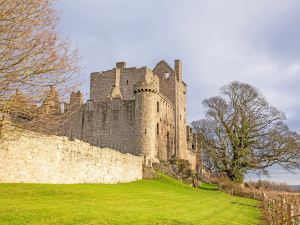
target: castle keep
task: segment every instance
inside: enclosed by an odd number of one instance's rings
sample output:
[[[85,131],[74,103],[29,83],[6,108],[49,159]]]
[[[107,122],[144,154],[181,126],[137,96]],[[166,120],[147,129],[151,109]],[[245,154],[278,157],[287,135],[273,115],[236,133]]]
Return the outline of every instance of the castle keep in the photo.
[[[74,111],[68,119],[60,129],[60,133],[73,139],[79,139],[89,143],[95,146],[112,148],[121,152],[144,156],[148,165],[154,162],[169,160],[173,157],[184,159],[188,159],[195,169],[199,166],[199,147],[197,135],[192,133],[191,129],[187,125],[187,114],[186,103],[187,87],[182,78],[182,64],[180,60],[175,60],[174,68],[168,65],[165,61],[161,61],[152,69],[145,67],[140,68],[132,67],[128,68],[125,62],[120,62],[116,63],[116,67],[110,70],[92,73],[90,81],[90,97],[87,103],[83,104],[83,98],[80,92],[72,93],[70,99],[70,103],[64,105],[64,112]]]

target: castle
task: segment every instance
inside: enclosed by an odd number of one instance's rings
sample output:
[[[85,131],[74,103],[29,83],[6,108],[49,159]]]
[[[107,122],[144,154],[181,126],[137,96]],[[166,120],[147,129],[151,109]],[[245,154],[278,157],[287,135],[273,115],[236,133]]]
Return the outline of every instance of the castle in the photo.
[[[83,97],[80,92],[72,93],[70,97],[70,103],[64,105],[63,109],[64,113],[74,111],[60,129],[60,134],[69,138],[82,140],[95,146],[104,147],[108,147],[119,151],[136,155],[144,155],[147,164],[150,165],[154,162],[170,160],[173,157],[189,160],[194,169],[198,169],[200,160],[200,149],[197,136],[187,125],[187,110],[186,106],[187,92],[187,87],[182,78],[182,64],[180,60],[175,60],[175,64],[174,68],[170,67],[165,61],[160,61],[153,70],[146,67],[138,68],[134,67],[128,68],[125,62],[120,62],[116,63],[116,67],[110,70],[91,73],[90,86],[90,97],[87,103],[83,104]],[[57,104],[52,103],[53,107],[57,108]],[[51,104],[45,103],[45,108]],[[57,99],[55,93],[51,94]]]

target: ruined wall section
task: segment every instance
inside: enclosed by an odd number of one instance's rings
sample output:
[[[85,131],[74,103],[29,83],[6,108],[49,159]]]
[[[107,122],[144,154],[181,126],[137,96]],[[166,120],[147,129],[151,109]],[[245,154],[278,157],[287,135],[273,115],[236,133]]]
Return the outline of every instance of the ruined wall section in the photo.
[[[79,183],[113,183],[128,182],[142,179],[143,163],[143,158],[141,157],[121,153],[110,149],[94,147],[84,142],[76,140],[70,142],[67,137],[48,136],[31,132],[17,130],[7,129],[5,134],[7,138],[2,138],[0,144],[0,182],[5,183],[51,183],[55,184],[60,183],[64,184]]]
[[[187,126],[186,128],[187,140],[187,158],[190,162],[191,163],[193,168],[197,171],[199,171],[201,167],[201,140],[200,136],[196,133],[193,133],[193,131],[191,127]]]
[[[192,128],[188,126],[186,127],[187,141],[187,149],[191,151],[196,151],[197,149],[197,138],[195,133],[193,133]]]

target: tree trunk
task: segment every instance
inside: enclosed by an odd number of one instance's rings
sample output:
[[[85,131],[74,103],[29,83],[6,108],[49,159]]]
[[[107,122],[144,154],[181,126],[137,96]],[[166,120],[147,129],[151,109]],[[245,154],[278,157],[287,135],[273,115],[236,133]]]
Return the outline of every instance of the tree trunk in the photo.
[[[230,170],[231,171],[227,171],[226,173],[229,179],[234,182],[239,183],[243,183],[244,179],[244,175],[241,170],[236,171]]]

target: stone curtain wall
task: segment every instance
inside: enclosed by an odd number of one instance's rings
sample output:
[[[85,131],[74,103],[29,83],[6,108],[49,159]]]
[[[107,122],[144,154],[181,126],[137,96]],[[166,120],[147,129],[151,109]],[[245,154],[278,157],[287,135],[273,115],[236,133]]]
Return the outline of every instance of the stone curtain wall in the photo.
[[[143,161],[143,157],[135,156],[118,152],[110,149],[94,147],[84,142],[76,140],[70,141],[64,137],[42,135],[31,132],[17,130],[9,131],[2,129],[0,144],[0,182],[5,183],[16,183],[20,182],[29,183],[60,183],[64,184],[79,183],[113,183],[128,182],[142,179]]]
[[[124,153],[130,153],[134,155],[138,155],[142,152],[137,151],[135,144],[135,101],[125,101],[117,99],[112,99],[112,101],[104,102],[100,102],[90,101],[82,106],[78,112],[72,114],[67,123],[62,126],[59,133],[64,136],[70,137],[70,139],[79,139],[89,143],[94,146],[97,146],[103,148],[111,148]]]

